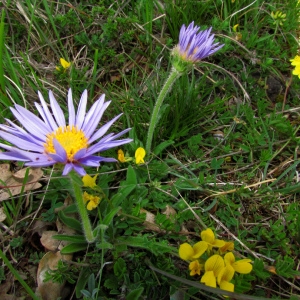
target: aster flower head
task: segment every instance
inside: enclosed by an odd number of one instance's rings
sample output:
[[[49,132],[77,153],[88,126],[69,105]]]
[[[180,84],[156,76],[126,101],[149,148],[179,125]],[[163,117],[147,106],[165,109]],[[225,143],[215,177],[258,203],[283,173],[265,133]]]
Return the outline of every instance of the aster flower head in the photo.
[[[41,117],[37,116],[23,107],[17,104],[11,110],[15,117],[22,126],[22,128],[6,118],[9,125],[0,124],[0,137],[4,140],[12,144],[11,146],[0,142],[0,147],[8,151],[0,153],[0,160],[12,160],[25,162],[25,166],[38,167],[42,167],[51,166],[55,164],[64,164],[63,175],[67,175],[72,170],[83,176],[86,174],[84,166],[98,167],[101,162],[116,162],[115,158],[106,158],[95,154],[133,141],[128,138],[118,140],[118,138],[128,132],[131,129],[126,129],[117,134],[111,133],[105,135],[112,125],[122,114],[118,115],[98,129],[96,129],[110,101],[105,102],[105,95],[103,94],[92,106],[86,113],[87,99],[87,91],[85,90],[82,95],[78,106],[77,113],[75,113],[71,89],[69,89],[68,96],[68,105],[69,119],[67,123],[63,112],[51,91],[49,93],[51,113],[41,93],[38,92],[41,104],[34,103]]]
[[[218,43],[214,43],[214,34],[211,34],[212,27],[201,31],[199,26],[194,25],[194,21],[187,26],[182,25],[180,32],[179,39],[179,44],[174,48],[173,53],[174,57],[173,66],[180,72],[184,72],[188,65],[193,64],[211,55],[223,47],[225,45]]]

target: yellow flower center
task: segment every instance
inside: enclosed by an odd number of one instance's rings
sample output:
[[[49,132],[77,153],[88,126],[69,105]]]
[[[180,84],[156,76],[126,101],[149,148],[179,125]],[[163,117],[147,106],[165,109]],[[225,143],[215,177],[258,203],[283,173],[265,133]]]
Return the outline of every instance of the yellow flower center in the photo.
[[[64,127],[60,127],[55,131],[47,135],[46,143],[44,144],[44,148],[46,153],[56,153],[55,148],[53,143],[53,139],[56,139],[65,150],[67,154],[68,161],[72,162],[74,159],[74,155],[79,149],[87,148],[88,144],[88,140],[82,130],[78,130],[75,126],[70,127],[69,125]]]

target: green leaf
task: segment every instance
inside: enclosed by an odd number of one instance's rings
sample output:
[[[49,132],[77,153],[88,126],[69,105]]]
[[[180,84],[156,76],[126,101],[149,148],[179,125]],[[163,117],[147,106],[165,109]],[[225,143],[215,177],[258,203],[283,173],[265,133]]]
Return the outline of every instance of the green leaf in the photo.
[[[133,166],[129,166],[127,170],[126,181],[125,180],[126,185],[136,185],[137,183],[136,173],[135,172],[133,168],[131,167]]]
[[[138,288],[132,291],[126,296],[126,300],[138,300],[141,295],[142,295],[144,289],[145,288],[142,287]]]
[[[116,207],[114,208],[107,214],[103,220],[103,222],[102,223],[108,226],[108,224],[109,226],[114,217],[121,209],[121,207]]]
[[[66,246],[61,250],[61,254],[69,254],[85,250],[87,249],[87,244],[79,243],[74,243],[70,244]]]
[[[221,159],[213,158],[211,162],[211,168],[215,170],[220,169],[223,163],[224,163],[224,159],[222,157]]]
[[[117,290],[119,287],[117,278],[113,277],[115,278],[110,278],[105,280],[104,284],[104,288],[105,287],[112,290]]]
[[[293,269],[295,264],[294,260],[290,257],[286,256],[285,255],[284,260],[278,259],[276,262],[276,273],[281,276],[288,278],[293,278],[300,275],[300,272]]]
[[[64,213],[67,214],[78,213],[77,205],[75,203],[73,204],[72,204],[63,209]]]
[[[175,141],[170,140],[166,140],[168,141],[165,141],[161,143],[158,146],[157,145],[153,151],[154,154],[156,155],[160,155],[163,150],[169,146],[175,143],[173,142]]]
[[[125,186],[121,186],[119,190],[111,199],[112,203],[114,207],[119,206],[126,197],[136,188],[136,184],[130,184],[132,185]]]
[[[111,243],[105,242],[99,242],[101,243],[97,243],[96,246],[98,249],[103,249],[101,250],[109,249],[113,249],[114,247]]]
[[[169,246],[167,241],[163,241],[157,242],[147,238],[145,235],[141,237],[137,236],[133,236],[119,237],[116,246],[119,244],[124,245],[124,244],[131,247],[135,247],[139,248],[146,249],[156,255],[159,255],[163,253],[171,253],[177,256],[178,250],[179,249]]]
[[[82,224],[77,219],[70,217],[66,216],[64,212],[63,211],[59,211],[58,214],[59,217],[64,224],[71,228],[76,230],[77,231],[82,232]]]
[[[264,265],[263,261],[259,259],[255,259],[253,265],[253,271],[255,275],[259,278],[263,280],[265,280],[271,276],[271,274],[267,271],[264,269]]]
[[[82,296],[81,291],[82,290],[84,289],[91,273],[91,269],[87,267],[83,267],[80,272],[76,285],[75,289],[76,293],[76,298],[78,298],[78,299]]]
[[[87,244],[87,242],[84,236],[80,235],[71,235],[57,234],[59,235],[55,235],[51,238],[58,240],[67,241],[75,243],[82,243]]]
[[[120,257],[114,264],[114,273],[118,278],[123,277],[123,276],[126,272],[127,270],[126,263],[124,259]]]

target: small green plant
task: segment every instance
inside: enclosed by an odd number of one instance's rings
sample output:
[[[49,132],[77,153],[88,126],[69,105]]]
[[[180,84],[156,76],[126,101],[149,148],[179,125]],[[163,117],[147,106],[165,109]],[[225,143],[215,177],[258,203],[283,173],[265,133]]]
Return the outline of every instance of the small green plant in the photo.
[[[50,281],[55,282],[62,284],[66,281],[72,284],[74,284],[78,275],[78,270],[76,267],[68,265],[62,261],[61,260],[58,262],[57,269],[55,270],[51,270],[46,272],[44,282]]]

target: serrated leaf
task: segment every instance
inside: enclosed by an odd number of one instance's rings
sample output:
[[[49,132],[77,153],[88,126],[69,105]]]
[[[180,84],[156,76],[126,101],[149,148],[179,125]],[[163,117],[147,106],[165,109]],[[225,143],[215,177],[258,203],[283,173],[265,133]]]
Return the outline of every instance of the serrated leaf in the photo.
[[[127,269],[125,260],[122,258],[118,258],[118,259],[114,264],[114,274],[118,277],[120,278],[121,277],[126,273]]]
[[[112,290],[120,288],[119,287],[117,278],[111,279],[113,278],[110,278],[106,280],[105,279],[104,286],[105,287]]]
[[[264,280],[270,277],[272,275],[264,269],[264,265],[263,261],[259,259],[255,259],[253,265],[253,271],[256,276],[261,279]]]

